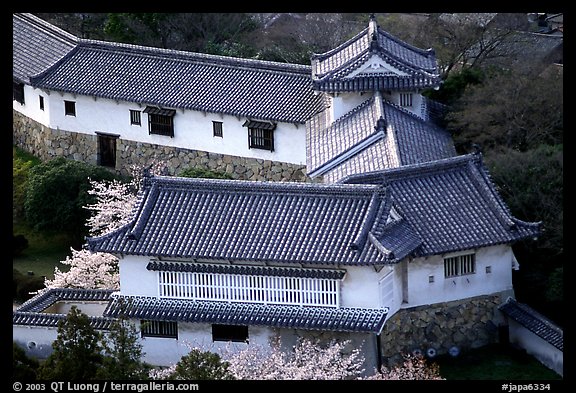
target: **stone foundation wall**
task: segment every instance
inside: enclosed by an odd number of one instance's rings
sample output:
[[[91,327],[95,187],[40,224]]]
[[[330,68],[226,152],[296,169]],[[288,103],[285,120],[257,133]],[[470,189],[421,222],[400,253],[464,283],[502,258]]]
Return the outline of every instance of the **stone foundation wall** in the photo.
[[[176,175],[185,169],[196,168],[228,173],[233,179],[261,181],[311,181],[307,175],[305,165],[300,165],[261,159],[241,157],[154,144],[125,140],[118,138],[116,142],[116,172],[123,174],[129,174],[131,165],[142,167],[158,162],[165,164],[167,174]],[[71,159],[97,165],[98,161],[98,136],[51,129],[13,110],[13,144],[35,155],[44,161],[60,156]]]
[[[503,323],[502,315],[497,308],[501,303],[502,295],[490,295],[463,300],[436,304],[400,310],[386,322],[381,335],[381,346],[384,363],[388,365],[395,364],[401,360],[403,353],[414,353],[414,351],[421,351],[423,355],[427,354],[428,349],[433,348],[437,355],[447,354],[451,347],[456,347],[461,351],[482,346],[496,342],[498,338],[498,326]]]

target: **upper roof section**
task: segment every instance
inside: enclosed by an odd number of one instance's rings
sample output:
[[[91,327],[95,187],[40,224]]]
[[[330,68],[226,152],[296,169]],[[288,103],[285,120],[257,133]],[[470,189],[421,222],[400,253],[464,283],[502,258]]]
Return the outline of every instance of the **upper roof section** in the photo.
[[[15,79],[25,83],[30,83],[30,77],[39,73],[45,70],[54,64],[74,48],[78,43],[78,39],[74,36],[30,14],[13,14],[13,76]]]
[[[368,27],[352,38],[334,49],[322,54],[316,54],[312,56],[312,79],[316,90],[328,92],[350,92],[396,90],[413,90],[439,86],[441,82],[436,60],[435,53],[432,49],[424,50],[415,47],[381,30],[372,14]]]
[[[24,80],[28,77],[32,86],[58,91],[170,108],[194,110],[253,118],[264,120],[303,124],[310,117],[323,109],[324,102],[322,97],[315,94],[312,88],[309,66],[228,57],[99,41],[79,39],[62,32],[68,41],[50,32],[58,30],[32,15],[14,14],[14,73]],[[47,36],[43,51],[35,52],[30,50],[38,45],[35,38],[39,35]],[[30,61],[31,57],[34,67],[15,66]],[[38,31],[34,36],[26,33],[35,27]]]
[[[372,184],[386,187],[387,192],[397,213],[407,221],[422,241],[421,245],[413,251],[413,256],[426,256],[501,244],[508,244],[520,240],[539,236],[541,223],[531,223],[522,221],[512,216],[506,205],[499,195],[484,165],[480,154],[469,154],[436,161],[362,174],[352,175],[341,180],[342,184]]]
[[[527,223],[514,218],[498,195],[477,155],[468,155],[416,165],[411,165],[347,178],[346,182],[363,184],[329,184],[255,182],[231,180],[195,179],[157,176],[146,178],[141,201],[133,220],[118,230],[96,238],[89,238],[86,245],[91,251],[189,260],[212,261],[280,263],[332,265],[373,265],[396,263],[408,256],[423,256],[509,243],[522,239],[538,236],[540,223]]]
[[[447,131],[411,113],[388,101],[377,92],[376,94],[333,123],[328,123],[326,111],[315,116],[308,122],[307,145],[307,163],[308,175],[312,177],[323,175],[324,181],[335,182],[344,177],[353,174],[373,171],[426,162],[455,156],[456,152],[451,136]]]

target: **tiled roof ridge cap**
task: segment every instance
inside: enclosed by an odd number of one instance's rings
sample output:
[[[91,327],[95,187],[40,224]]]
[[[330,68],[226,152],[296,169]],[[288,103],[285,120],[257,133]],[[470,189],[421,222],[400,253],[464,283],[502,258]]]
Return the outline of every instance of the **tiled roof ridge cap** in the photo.
[[[546,325],[549,328],[560,334],[563,338],[563,329],[558,326],[552,321],[548,318],[525,303],[521,303],[512,297],[508,297],[505,303],[500,306],[500,309],[508,304],[514,305],[522,311],[529,314],[539,321]]]
[[[63,41],[76,45],[80,40],[79,38],[61,28],[58,27],[42,19],[31,13],[14,13],[13,16],[21,19],[32,25],[41,29],[44,33],[49,34]]]
[[[238,66],[250,68],[257,68],[263,70],[289,72],[295,72],[305,74],[309,74],[312,66],[292,63],[286,63],[264,60],[217,55],[189,51],[170,49],[139,45],[98,40],[82,39],[79,42],[79,46],[83,48],[118,51],[150,56],[157,57],[162,57],[180,60],[203,62],[223,66]]]
[[[233,191],[237,192],[241,191],[256,192],[267,191],[276,193],[280,192],[297,193],[338,194],[357,194],[360,192],[370,194],[380,187],[376,185],[362,185],[365,187],[355,188],[358,185],[342,184],[295,182],[278,182],[266,181],[196,178],[192,178],[172,176],[155,175],[151,177],[151,182],[160,189],[164,187],[193,187],[194,189],[213,190],[226,192]]]
[[[379,183],[383,182],[387,183],[399,179],[404,179],[410,177],[416,177],[424,174],[441,172],[451,168],[465,167],[469,161],[479,161],[479,157],[473,153],[469,154],[461,155],[438,160],[414,164],[409,164],[394,168],[390,168],[382,170],[357,174],[349,175],[341,179],[337,184],[357,184],[353,182],[363,178],[374,179],[378,179]]]
[[[377,28],[378,34],[380,34],[402,46],[425,56],[426,57],[435,56],[435,52],[434,48],[430,48],[424,49],[420,48],[401,39],[395,36],[384,30],[379,26]]]

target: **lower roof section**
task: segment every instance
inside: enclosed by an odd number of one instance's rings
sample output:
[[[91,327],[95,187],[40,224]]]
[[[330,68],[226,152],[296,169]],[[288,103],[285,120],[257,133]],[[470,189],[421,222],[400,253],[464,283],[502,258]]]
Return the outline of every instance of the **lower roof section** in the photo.
[[[389,309],[339,308],[279,305],[268,305],[249,303],[234,303],[215,301],[203,301],[134,296],[126,296],[114,293],[103,315],[110,317],[116,317],[124,315],[130,318],[136,318],[150,320],[175,321],[195,323],[210,323],[240,325],[255,325],[284,328],[372,333],[379,334],[382,330]]]

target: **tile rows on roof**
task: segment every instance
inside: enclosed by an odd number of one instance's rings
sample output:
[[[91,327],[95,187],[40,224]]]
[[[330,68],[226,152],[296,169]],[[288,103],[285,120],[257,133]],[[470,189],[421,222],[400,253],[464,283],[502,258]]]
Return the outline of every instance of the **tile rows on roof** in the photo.
[[[277,305],[267,305],[248,303],[234,303],[211,301],[199,301],[118,295],[113,297],[104,314],[113,317],[123,314],[131,318],[199,323],[210,323],[240,325],[256,325],[281,328],[378,333],[382,330],[387,315],[388,309],[339,308]]]
[[[116,231],[100,237],[88,239],[88,248],[93,251],[172,258],[260,262],[360,265],[395,263],[384,250],[390,248],[403,255],[414,247],[413,256],[424,256],[509,243],[539,235],[541,223],[527,223],[512,217],[499,196],[486,172],[479,155],[473,154],[347,177],[342,181],[350,184],[314,184],[171,178],[158,176],[151,179],[141,209],[132,222]],[[370,232],[381,244],[365,241],[367,224],[385,221],[392,204],[406,222],[398,227],[371,227]],[[373,201],[382,204],[388,197],[393,202],[374,219],[371,214]],[[407,250],[399,245],[403,236]],[[357,238],[365,239],[358,246]],[[138,230],[129,236],[135,226]]]
[[[225,274],[271,276],[296,277],[328,279],[342,279],[347,271],[339,269],[320,269],[304,268],[282,267],[264,266],[244,265],[222,264],[199,263],[183,262],[152,261],[147,264],[146,270],[159,271],[196,272],[204,273]]]
[[[322,114],[315,117],[308,122],[307,145],[307,164],[309,176],[314,176],[319,171],[323,174],[327,173],[329,181],[334,181],[351,174],[369,172],[404,165],[414,164],[456,156],[455,148],[449,133],[434,124],[430,123],[390,102],[377,93],[331,124],[327,125]],[[381,118],[385,121],[386,131],[382,137],[366,143],[376,132],[377,121]],[[351,153],[356,145],[360,148]]]
[[[44,310],[59,301],[76,301],[83,302],[94,301],[105,302],[109,300],[111,295],[114,291],[110,290],[63,288],[54,288],[46,290],[42,293],[35,296],[24,303],[13,312],[13,325],[57,327],[59,322],[67,317],[63,314],[44,313]],[[91,326],[97,329],[109,329],[113,319],[101,316],[88,316]]]
[[[506,302],[501,305],[498,309],[511,318],[561,351],[563,351],[563,331],[547,318],[530,307],[528,305],[518,302],[512,298],[508,298]]]

